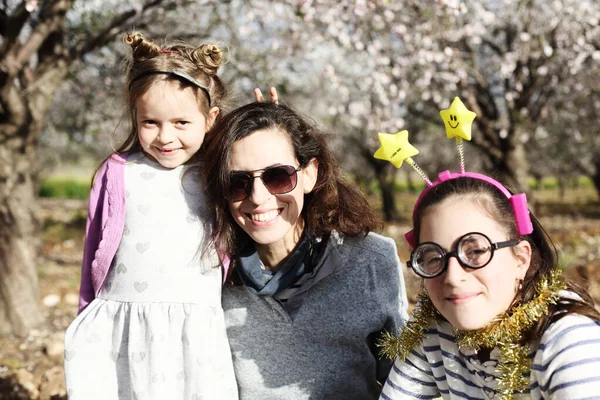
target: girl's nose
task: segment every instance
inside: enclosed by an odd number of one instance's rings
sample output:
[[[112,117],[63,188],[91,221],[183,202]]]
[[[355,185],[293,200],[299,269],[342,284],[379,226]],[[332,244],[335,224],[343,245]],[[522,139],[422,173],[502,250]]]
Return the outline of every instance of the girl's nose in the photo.
[[[452,256],[447,259],[448,265],[446,270],[444,274],[444,282],[452,285],[453,284],[460,282],[466,278],[467,272],[463,266],[459,262],[456,256]]]
[[[172,129],[170,129],[166,127],[162,127],[157,137],[158,141],[163,144],[166,144],[171,142],[174,140],[174,136],[171,130]]]

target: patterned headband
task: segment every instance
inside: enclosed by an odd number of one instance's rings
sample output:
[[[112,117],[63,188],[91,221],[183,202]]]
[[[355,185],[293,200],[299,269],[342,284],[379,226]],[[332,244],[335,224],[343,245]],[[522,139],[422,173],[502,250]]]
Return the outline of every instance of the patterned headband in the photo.
[[[165,71],[157,70],[155,71],[147,71],[140,74],[131,79],[128,89],[131,90],[131,86],[135,81],[147,76],[152,75],[162,74],[171,76],[188,82],[198,87],[204,92],[207,97],[209,108],[211,105],[211,97],[208,88],[199,81],[191,76],[185,73],[178,71]]]

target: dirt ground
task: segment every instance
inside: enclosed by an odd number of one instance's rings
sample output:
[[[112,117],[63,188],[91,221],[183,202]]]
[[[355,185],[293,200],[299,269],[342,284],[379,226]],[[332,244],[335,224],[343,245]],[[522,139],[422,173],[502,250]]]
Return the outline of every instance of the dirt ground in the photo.
[[[63,372],[64,332],[76,315],[78,296],[79,274],[85,223],[85,201],[41,200],[40,218],[44,221],[42,248],[38,263],[40,279],[40,302],[48,323],[43,327],[33,331],[25,338],[10,337],[0,338],[0,400],[32,399],[37,400],[67,400]],[[596,301],[600,304],[600,204],[595,194],[583,196],[577,194],[565,204],[558,204],[553,194],[547,194],[536,210],[544,227],[560,245],[563,265],[569,274],[583,278]],[[404,262],[408,257],[408,248],[401,237],[408,228],[407,224],[387,224],[384,234],[394,238],[398,244],[400,257]],[[420,280],[409,271],[405,271],[409,298],[413,301],[420,286]]]

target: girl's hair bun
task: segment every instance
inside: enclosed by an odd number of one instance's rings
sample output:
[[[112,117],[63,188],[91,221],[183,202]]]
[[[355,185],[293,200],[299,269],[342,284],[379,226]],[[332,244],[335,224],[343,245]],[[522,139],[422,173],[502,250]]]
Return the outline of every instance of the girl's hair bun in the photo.
[[[156,56],[160,53],[160,46],[151,41],[147,40],[141,33],[137,32],[131,32],[133,33],[126,34],[124,38],[124,42],[129,45],[132,49],[132,56],[134,60],[138,60],[145,59]]]
[[[192,59],[197,65],[199,68],[209,75],[216,75],[221,65],[223,56],[221,49],[217,45],[213,44],[204,44],[194,50],[191,55]]]

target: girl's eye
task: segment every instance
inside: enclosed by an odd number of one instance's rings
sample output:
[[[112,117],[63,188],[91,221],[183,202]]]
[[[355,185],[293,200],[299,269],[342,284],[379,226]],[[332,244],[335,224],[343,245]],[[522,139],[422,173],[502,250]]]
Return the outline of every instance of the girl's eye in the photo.
[[[148,125],[152,125],[156,124],[156,121],[154,120],[146,120],[142,121],[142,124]]]
[[[184,126],[190,123],[189,121],[178,121],[178,124]]]

